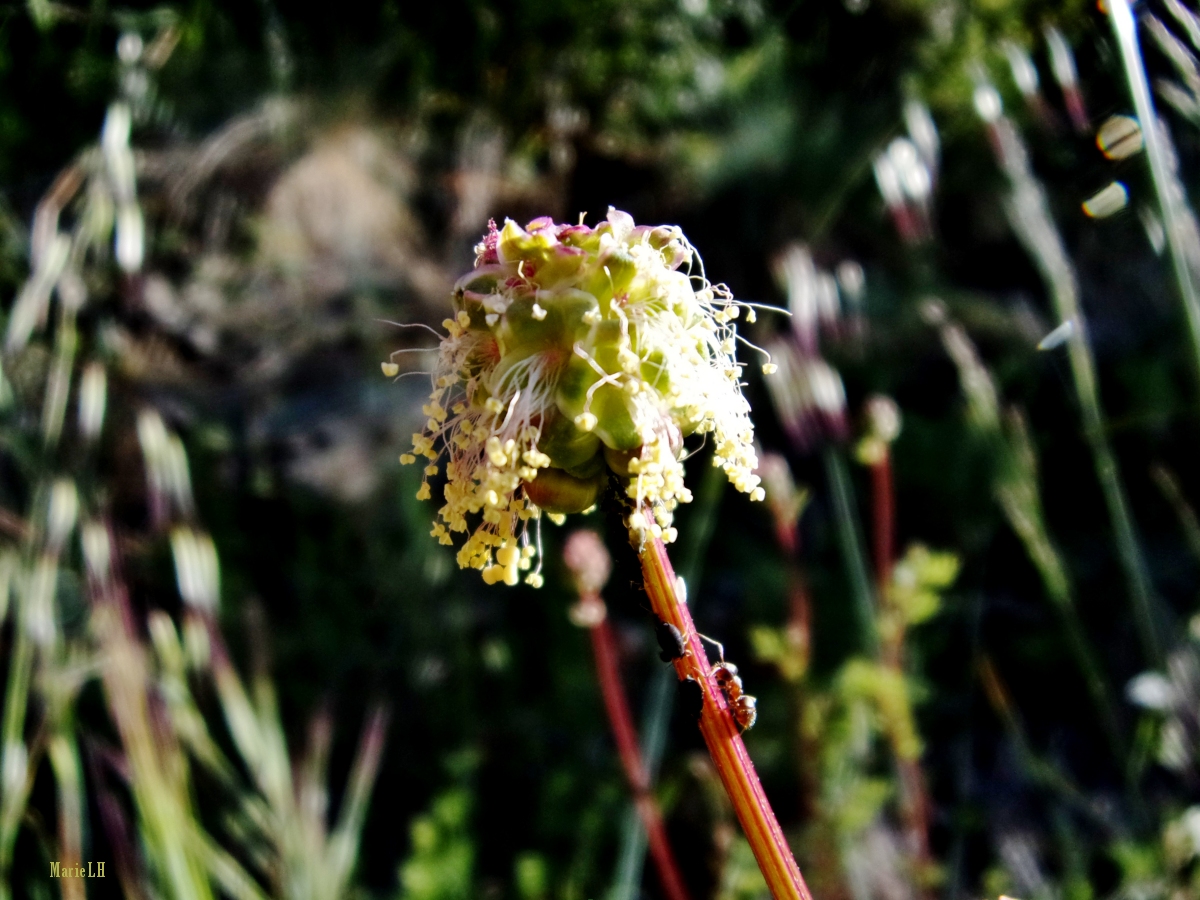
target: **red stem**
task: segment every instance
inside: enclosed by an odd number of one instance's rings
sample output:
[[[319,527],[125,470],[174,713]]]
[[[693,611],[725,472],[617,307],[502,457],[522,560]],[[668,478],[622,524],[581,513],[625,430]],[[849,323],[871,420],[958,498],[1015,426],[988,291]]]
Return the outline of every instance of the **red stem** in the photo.
[[[677,627],[687,640],[688,652],[674,663],[680,680],[692,678],[702,686],[703,702],[699,725],[713,761],[760,868],[775,900],[813,900],[760,783],[724,694],[713,679],[704,647],[695,628],[685,601],[680,597],[677,580],[664,545],[659,539],[648,539],[639,554],[644,576],[645,588],[657,617]]]
[[[646,831],[649,849],[665,894],[669,900],[690,900],[676,859],[669,843],[660,810],[651,789],[651,781],[643,761],[632,716],[620,678],[617,652],[611,627],[606,617],[589,629],[601,690],[621,761],[633,795],[636,808]],[[603,602],[592,597],[593,602]]]
[[[894,533],[895,505],[890,451],[885,444],[882,458],[870,467],[873,491],[874,545],[874,558],[878,589],[881,599],[885,596],[891,582],[894,553]]]

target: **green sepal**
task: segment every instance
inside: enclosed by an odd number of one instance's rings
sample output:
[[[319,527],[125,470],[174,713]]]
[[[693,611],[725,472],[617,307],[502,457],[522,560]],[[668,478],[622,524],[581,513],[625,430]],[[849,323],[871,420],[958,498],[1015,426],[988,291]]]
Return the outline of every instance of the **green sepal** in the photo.
[[[554,468],[540,469],[535,480],[525,483],[525,492],[528,498],[545,512],[565,514],[577,513],[589,508],[596,503],[605,480],[601,474],[588,479],[577,478],[560,469]]]
[[[565,470],[579,477],[586,477],[595,473],[595,467],[590,463],[599,456],[601,441],[594,432],[585,432],[576,427],[571,420],[556,410],[547,415],[542,424],[537,447],[550,457],[552,466]]]
[[[630,397],[620,386],[609,383],[596,389],[589,404],[587,398],[589,391],[602,377],[587,360],[576,356],[569,361],[560,379],[556,399],[560,411],[572,421],[586,410],[596,416],[597,423],[593,431],[605,445],[617,449],[633,449],[643,442],[634,418],[634,408]],[[601,345],[595,348],[593,354],[603,371],[618,371],[615,346]]]

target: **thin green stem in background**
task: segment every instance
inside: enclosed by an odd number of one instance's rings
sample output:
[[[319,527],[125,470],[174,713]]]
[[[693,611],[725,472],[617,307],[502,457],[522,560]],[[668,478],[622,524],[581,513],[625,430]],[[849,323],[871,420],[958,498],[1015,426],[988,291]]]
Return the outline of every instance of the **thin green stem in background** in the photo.
[[[1173,471],[1163,465],[1156,465],[1151,468],[1151,477],[1172,508],[1180,525],[1188,548],[1196,560],[1200,561],[1200,522],[1193,507],[1187,502],[1178,479]]]
[[[838,540],[860,630],[862,651],[872,658],[877,657],[879,642],[875,619],[876,604],[871,579],[866,560],[860,522],[856,510],[850,476],[840,448],[830,446],[825,448],[822,455],[834,508]]]

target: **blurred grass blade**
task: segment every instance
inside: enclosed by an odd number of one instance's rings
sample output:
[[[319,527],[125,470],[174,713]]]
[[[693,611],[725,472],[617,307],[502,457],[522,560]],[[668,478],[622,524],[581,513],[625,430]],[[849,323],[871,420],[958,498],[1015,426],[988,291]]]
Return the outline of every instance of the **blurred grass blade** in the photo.
[[[383,752],[390,715],[385,707],[377,705],[369,713],[350,774],[337,825],[332,834],[327,853],[327,897],[334,898],[343,896],[347,890],[358,854],[362,830]]]
[[[1200,293],[1197,289],[1195,267],[1200,258],[1200,234],[1177,174],[1176,157],[1155,109],[1142,60],[1135,21],[1128,0],[1107,0],[1109,15],[1119,48],[1124,71],[1137,116],[1143,131],[1147,158],[1170,249],[1173,268],[1190,332],[1194,361],[1200,375]]]
[[[190,837],[193,851],[203,862],[207,870],[225,895],[236,900],[269,900],[268,896],[233,857],[217,845],[197,827],[191,830]]]
[[[1004,207],[1014,232],[1040,273],[1059,321],[1073,321],[1075,334],[1066,344],[1075,391],[1080,407],[1083,433],[1091,452],[1095,472],[1107,507],[1118,555],[1129,591],[1137,631],[1145,658],[1156,666],[1164,658],[1153,589],[1115,457],[1109,443],[1087,323],[1079,302],[1078,280],[1051,213],[1044,188],[1033,173],[1026,148],[1012,122],[999,111],[987,122],[999,162],[1009,179],[1011,190]],[[1154,129],[1144,127],[1148,144]]]
[[[47,752],[55,777],[58,798],[59,834],[58,858],[64,868],[78,866],[83,860],[83,838],[84,806],[83,781],[77,745],[69,722],[62,727],[51,738],[48,744]],[[62,879],[63,900],[81,900],[85,897],[84,882],[80,879]]]
[[[1151,476],[1161,492],[1173,509],[1184,535],[1188,548],[1196,561],[1200,561],[1200,522],[1194,509],[1184,495],[1176,474],[1166,466],[1160,464],[1151,467]]]

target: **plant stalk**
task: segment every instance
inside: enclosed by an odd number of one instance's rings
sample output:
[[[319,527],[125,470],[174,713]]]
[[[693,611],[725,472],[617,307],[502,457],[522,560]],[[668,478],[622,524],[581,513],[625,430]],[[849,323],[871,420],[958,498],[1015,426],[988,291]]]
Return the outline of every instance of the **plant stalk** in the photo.
[[[716,527],[716,512],[727,481],[722,470],[713,466],[706,466],[695,500],[687,531],[688,540],[683,557],[682,572],[686,584],[694,588],[698,585],[704,557]],[[671,671],[664,666],[652,678],[645,702],[642,724],[642,755],[652,785],[656,778],[665,749],[675,690]],[[641,883],[647,847],[646,834],[635,806],[631,804],[621,829],[620,846],[613,886],[608,896],[609,900],[636,900],[638,888]]]
[[[706,654],[685,601],[680,595],[674,571],[662,540],[650,538],[639,551],[646,591],[656,616],[675,626],[686,639],[688,650],[674,665],[680,680],[693,679],[701,686],[703,700],[699,726],[715,766],[764,877],[775,900],[813,900],[760,783],[724,694],[713,678]]]

